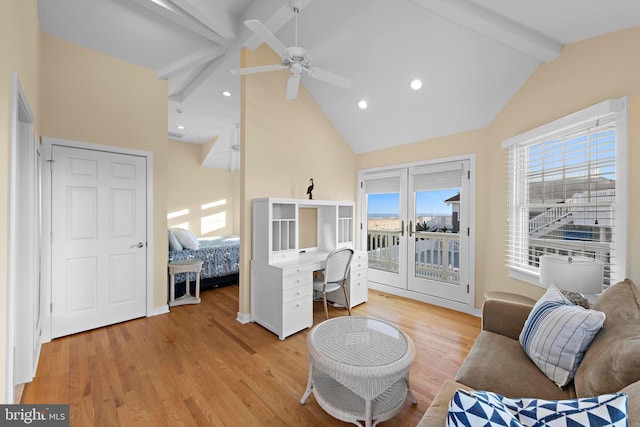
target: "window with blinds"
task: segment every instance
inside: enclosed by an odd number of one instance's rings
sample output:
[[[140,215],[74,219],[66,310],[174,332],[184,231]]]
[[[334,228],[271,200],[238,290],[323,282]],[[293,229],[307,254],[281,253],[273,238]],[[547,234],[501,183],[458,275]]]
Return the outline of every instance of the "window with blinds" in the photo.
[[[537,284],[540,255],[555,254],[596,258],[605,263],[604,287],[625,277],[626,229],[626,126],[626,99],[607,101],[505,141],[502,146],[508,149],[509,199],[508,231],[506,262],[512,276]]]

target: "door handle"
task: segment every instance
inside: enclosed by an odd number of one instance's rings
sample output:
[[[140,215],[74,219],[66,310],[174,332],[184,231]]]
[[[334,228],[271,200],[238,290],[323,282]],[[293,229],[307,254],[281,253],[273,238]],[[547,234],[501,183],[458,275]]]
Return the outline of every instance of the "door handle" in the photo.
[[[143,242],[139,242],[136,244],[134,244],[129,247],[131,248],[140,248],[144,247],[144,243]]]
[[[409,237],[412,237],[413,233],[413,225],[411,219],[409,222]]]
[[[404,234],[404,220],[402,220],[401,223],[401,233],[400,233],[403,238]]]

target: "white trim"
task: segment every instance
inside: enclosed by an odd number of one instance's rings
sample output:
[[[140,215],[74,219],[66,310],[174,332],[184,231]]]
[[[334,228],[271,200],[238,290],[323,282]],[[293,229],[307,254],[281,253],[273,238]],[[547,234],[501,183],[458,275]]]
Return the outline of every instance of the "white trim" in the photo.
[[[473,304],[466,304],[457,302],[412,291],[398,288],[370,281],[368,283],[369,290],[371,289],[414,300],[427,303],[449,309],[473,315],[480,317],[481,313],[481,309],[476,309]]]
[[[42,137],[45,161],[51,159],[52,146],[59,146],[108,152],[112,153],[138,156],[146,158],[146,214],[147,229],[146,292],[146,306],[145,315],[149,317],[168,312],[168,306],[153,307],[154,293],[154,236],[153,231],[154,227],[153,204],[153,153],[141,150],[76,141],[47,137]],[[51,234],[51,173],[43,173],[43,235]],[[47,270],[43,269],[43,277],[48,289],[45,302],[46,306],[52,303],[51,288],[51,239],[44,239],[43,246],[43,256],[47,265]],[[51,323],[51,313],[47,311],[43,322],[43,342],[50,341],[52,336]]]
[[[8,255],[7,264],[7,286],[5,298],[6,306],[6,330],[5,353],[5,368],[4,403],[13,404],[15,396],[14,385],[14,357],[16,318],[16,300],[15,296],[16,284],[17,253],[16,219],[18,214],[17,209],[17,146],[19,114],[21,110],[26,115],[27,123],[32,124],[36,122],[25,93],[22,87],[17,73],[13,70],[12,74],[10,138],[9,189]]]
[[[507,139],[502,142],[501,146],[506,149],[519,144],[547,138],[549,135],[553,135],[562,132],[570,132],[576,128],[584,128],[586,123],[600,119],[609,115],[624,112],[626,109],[626,97],[606,100],[577,112],[563,117],[515,136]]]
[[[147,317],[151,317],[159,315],[166,314],[170,312],[168,304],[167,304],[162,305],[157,307],[153,307],[151,310],[147,310]]]
[[[249,313],[244,313],[238,312],[237,315],[237,321],[242,324],[247,324],[251,322],[251,314]]]

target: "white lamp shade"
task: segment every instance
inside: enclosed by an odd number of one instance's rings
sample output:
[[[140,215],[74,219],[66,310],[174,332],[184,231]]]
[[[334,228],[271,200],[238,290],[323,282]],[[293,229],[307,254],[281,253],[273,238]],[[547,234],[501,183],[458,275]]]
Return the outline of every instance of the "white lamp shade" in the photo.
[[[561,290],[586,294],[596,294],[601,292],[602,288],[604,264],[600,261],[591,258],[575,256],[574,257],[555,255],[544,255],[540,257],[540,275],[539,282],[545,286],[554,285]]]

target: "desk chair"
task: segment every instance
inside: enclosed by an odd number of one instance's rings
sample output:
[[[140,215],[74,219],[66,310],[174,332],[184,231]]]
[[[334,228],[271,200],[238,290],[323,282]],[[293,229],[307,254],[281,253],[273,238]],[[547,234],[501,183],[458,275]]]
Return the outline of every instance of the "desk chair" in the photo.
[[[336,291],[342,288],[344,293],[347,308],[351,316],[350,304],[347,293],[345,284],[350,270],[351,261],[354,251],[348,248],[343,248],[330,252],[327,257],[326,265],[322,279],[315,279],[313,284],[314,290],[321,291],[323,295],[324,308],[327,320],[329,318],[326,294]]]

